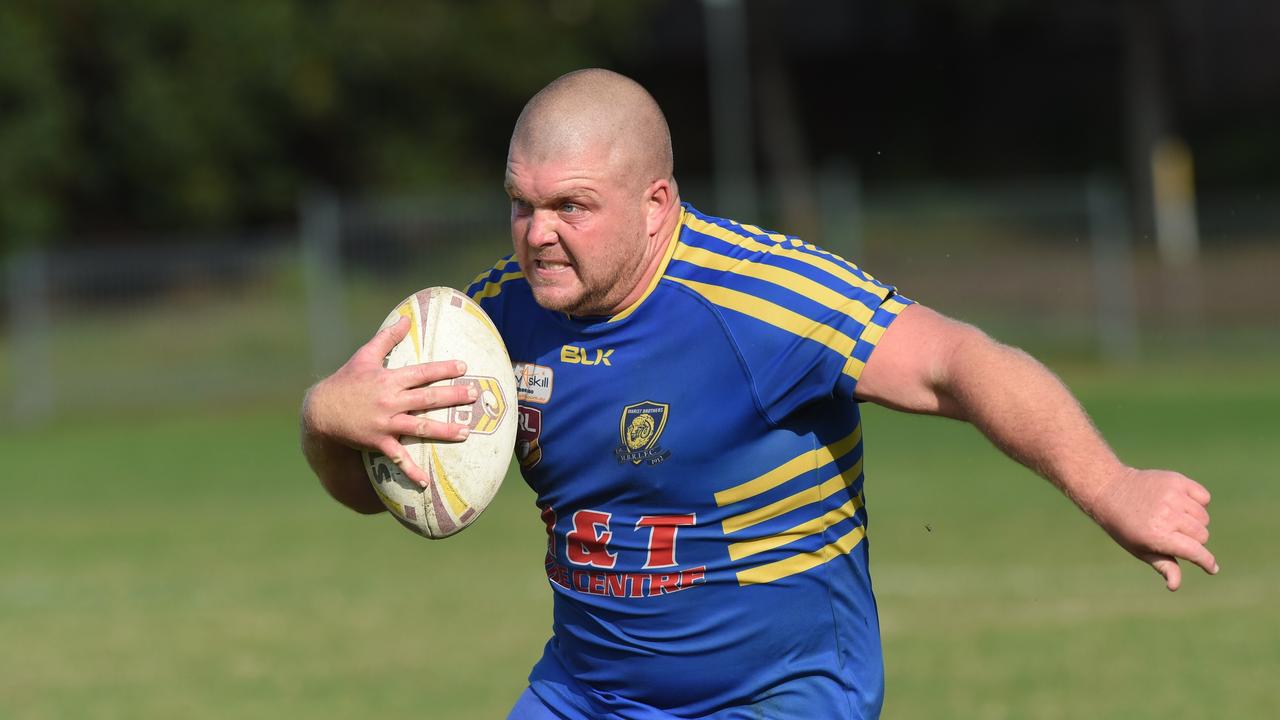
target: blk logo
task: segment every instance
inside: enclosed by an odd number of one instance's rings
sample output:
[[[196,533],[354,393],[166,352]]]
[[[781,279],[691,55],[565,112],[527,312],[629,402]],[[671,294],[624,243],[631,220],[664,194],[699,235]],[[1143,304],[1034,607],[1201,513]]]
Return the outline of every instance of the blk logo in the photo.
[[[561,351],[560,358],[561,362],[568,364],[593,365],[600,365],[611,366],[610,356],[614,353],[614,349],[598,349],[593,350],[572,345],[564,345]]]

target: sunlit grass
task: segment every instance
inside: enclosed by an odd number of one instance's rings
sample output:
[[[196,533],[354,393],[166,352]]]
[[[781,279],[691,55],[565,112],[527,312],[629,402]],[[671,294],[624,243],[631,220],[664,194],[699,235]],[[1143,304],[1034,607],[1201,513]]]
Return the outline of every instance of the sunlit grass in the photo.
[[[384,517],[358,517],[332,503],[309,476],[297,450],[293,405],[124,419],[69,419],[44,429],[15,430],[0,437],[5,476],[0,495],[0,715],[16,718],[271,717],[502,718],[549,633],[549,595],[541,570],[543,534],[529,491],[514,477],[478,524],[456,538],[434,543],[415,538]],[[1280,496],[1268,476],[1275,464],[1280,382],[1250,370],[1215,377],[1169,369],[1145,378],[1084,371],[1067,374],[1126,460],[1185,469],[1214,491],[1214,547],[1224,570],[1214,579],[1190,569],[1183,590],[1169,595],[1154,573],[1119,550],[1049,486],[1000,457],[971,428],[955,423],[867,409],[869,537],[886,647],[888,718],[1147,718],[1262,717],[1272,710],[1268,675],[1280,660],[1280,617],[1273,603],[1280,586],[1273,527]]]

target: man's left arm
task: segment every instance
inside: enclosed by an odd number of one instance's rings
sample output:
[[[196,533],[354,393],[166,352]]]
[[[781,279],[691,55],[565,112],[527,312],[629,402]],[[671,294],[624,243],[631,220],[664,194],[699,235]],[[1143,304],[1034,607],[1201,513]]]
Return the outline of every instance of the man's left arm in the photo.
[[[1219,568],[1207,547],[1209,491],[1183,474],[1169,471],[1137,469],[1124,465],[1105,442],[1074,397],[1053,373],[1021,350],[1000,344],[972,326],[958,322],[920,305],[911,305],[886,329],[861,374],[856,387],[856,397],[898,410],[951,417],[972,423],[1003,452],[1051,481],[1130,553],[1151,565],[1163,576],[1170,591],[1181,586],[1181,571],[1175,558],[1187,559],[1213,575]]]

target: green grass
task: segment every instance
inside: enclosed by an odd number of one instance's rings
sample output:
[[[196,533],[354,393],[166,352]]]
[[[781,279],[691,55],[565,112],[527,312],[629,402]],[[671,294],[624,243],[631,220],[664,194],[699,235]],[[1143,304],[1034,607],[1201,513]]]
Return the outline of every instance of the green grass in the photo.
[[[499,717],[513,702],[549,628],[549,600],[539,577],[542,528],[523,484],[512,481],[474,529],[448,542],[430,543],[401,530],[388,517],[362,517],[341,510],[308,475],[296,447],[296,421],[287,410],[273,408],[232,414],[63,425],[46,431],[10,433],[0,442],[8,479],[0,492],[0,619],[0,717],[39,718]],[[71,437],[81,444],[73,453],[64,448]]]
[[[477,526],[446,542],[423,542],[386,518],[357,516],[332,503],[309,475],[296,448],[295,398],[275,404],[156,414],[76,416],[39,429],[7,429],[0,443],[0,718],[503,718],[550,631],[549,592],[541,572],[543,532],[527,488],[513,477]],[[1275,540],[1280,391],[1273,360],[1245,364],[1168,367],[1115,373],[1080,366],[1065,373],[1123,457],[1133,463],[1177,467],[1213,490],[1213,547],[1223,567],[1217,578],[1190,569],[1183,590],[1170,595],[1153,572],[1118,549],[1049,486],[1002,458],[967,426],[867,409],[869,534],[886,647],[888,718],[1263,718],[1275,710],[1274,675],[1280,664],[1280,569]]]
[[[887,668],[886,718],[1252,718],[1269,716],[1275,710],[1274,671],[1280,664],[1280,560],[1276,556],[1275,523],[1280,493],[1269,479],[1278,460],[1280,384],[1264,363],[1251,367],[1212,367],[1111,374],[1076,372],[1070,380],[1122,457],[1133,464],[1176,468],[1203,482],[1214,493],[1211,543],[1223,571],[1211,578],[1184,563],[1184,587],[1168,594],[1158,576],[1122,551],[1046,484],[1003,459],[967,426],[870,409],[866,423],[873,571],[882,614]]]

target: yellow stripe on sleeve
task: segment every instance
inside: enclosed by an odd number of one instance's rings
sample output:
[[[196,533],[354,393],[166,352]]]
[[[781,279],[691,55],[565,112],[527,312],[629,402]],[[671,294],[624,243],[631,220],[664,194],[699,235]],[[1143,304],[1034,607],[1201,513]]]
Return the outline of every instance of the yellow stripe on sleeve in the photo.
[[[864,341],[873,346],[878,345],[887,327],[873,322],[867,322],[858,340]],[[865,368],[865,362],[851,355],[846,360],[841,372],[856,382]],[[897,315],[908,305],[897,298],[889,298],[880,307],[893,315]]]
[[[485,278],[495,270],[501,270],[515,260],[514,256],[508,256],[500,259],[489,269],[478,274],[468,285],[469,286],[478,283]]]
[[[820,533],[845,520],[852,518],[861,505],[860,499],[855,497],[821,516],[802,523],[777,534],[743,542],[731,543],[728,547],[730,559],[736,560],[776,548],[806,537]],[[738,573],[740,581],[742,575],[758,568],[754,568]]]
[[[803,453],[780,466],[752,480],[716,493],[714,498],[718,506],[725,506],[758,495],[782,484],[798,476],[804,472],[827,464],[844,455],[855,447],[862,439],[862,430],[860,423],[849,435],[830,445]]]
[[[880,307],[891,314],[896,315],[908,305],[897,298],[888,298]]]
[[[516,269],[516,271],[503,274],[495,281],[491,281],[485,284],[486,285],[471,298],[478,303],[480,300],[498,295],[501,291],[502,285],[511,280],[523,277],[522,271]]]
[[[858,525],[836,541],[815,551],[794,555],[784,559],[747,569],[736,574],[740,585],[767,583],[809,570],[851,551],[865,536],[865,527]]]
[[[842,369],[842,373],[848,376],[855,381],[859,379],[861,373],[865,367],[865,362],[853,357],[847,358],[844,366]]]
[[[876,345],[887,328],[870,322],[866,326],[860,337],[860,339],[872,345]]]

